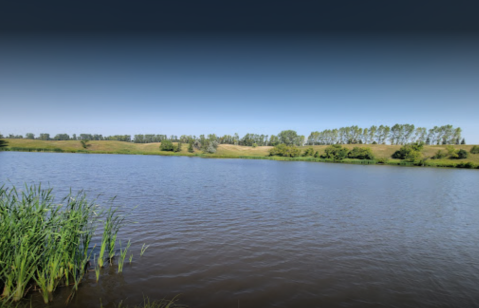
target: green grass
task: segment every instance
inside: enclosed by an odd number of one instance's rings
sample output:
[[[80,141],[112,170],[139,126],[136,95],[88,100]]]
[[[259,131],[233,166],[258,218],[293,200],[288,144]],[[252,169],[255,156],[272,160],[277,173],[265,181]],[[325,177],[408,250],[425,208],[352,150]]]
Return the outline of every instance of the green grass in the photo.
[[[91,242],[96,229],[100,227],[104,229],[101,245],[105,247],[103,253],[95,257],[96,276],[98,281],[100,274],[100,263],[103,267],[105,261],[113,262],[117,234],[124,218],[117,213],[117,209],[109,208],[103,212],[94,202],[88,201],[84,194],[72,195],[71,193],[58,203],[54,199],[51,189],[45,189],[39,186],[25,186],[22,190],[0,186],[0,291],[2,296],[1,305],[12,302],[17,302],[34,289],[39,290],[45,304],[52,301],[55,290],[58,286],[71,286],[70,299],[78,288],[91,261],[92,247]],[[130,244],[128,243],[127,247],[121,251],[122,270],[125,256]]]
[[[219,145],[216,154],[206,154],[196,149],[194,153],[189,153],[187,144],[183,144],[182,150],[177,153],[160,151],[160,143],[152,143],[140,144],[128,142],[114,141],[90,141],[91,147],[84,149],[79,141],[51,141],[24,139],[8,139],[9,147],[4,149],[13,151],[50,152],[83,153],[114,154],[156,155],[173,156],[197,156],[207,158],[231,158],[285,160],[302,161],[331,162],[326,160],[317,159],[310,157],[300,157],[292,159],[288,159],[279,157],[269,157],[269,150],[273,147],[265,146],[252,147],[224,144]],[[434,167],[465,167],[467,162],[471,163],[473,167],[479,167],[479,154],[469,154],[468,159],[456,160],[447,159],[437,160],[429,159],[439,150],[445,151],[446,147],[442,145],[434,146],[425,146],[422,152],[426,161],[425,166]],[[400,145],[359,145],[342,145],[349,149],[357,146],[362,147],[370,147],[377,161],[390,165],[414,165],[410,163],[402,162],[391,159],[391,155],[401,147]],[[327,145],[316,145],[314,146],[306,146],[300,147],[303,151],[310,147],[322,154]],[[454,148],[470,151],[473,145],[458,145]],[[340,161],[343,163],[367,164],[356,160],[347,160]]]

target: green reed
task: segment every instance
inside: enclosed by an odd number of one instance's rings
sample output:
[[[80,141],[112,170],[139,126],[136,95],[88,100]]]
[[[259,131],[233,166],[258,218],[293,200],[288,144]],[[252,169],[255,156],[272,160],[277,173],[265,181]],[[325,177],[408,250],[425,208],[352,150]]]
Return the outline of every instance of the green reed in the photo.
[[[119,242],[120,244],[120,257],[118,261],[118,273],[119,273],[123,271],[123,267],[127,252],[130,247],[131,243],[131,241],[129,240],[125,249],[123,251],[121,248],[121,241]]]
[[[104,212],[98,210],[98,206],[91,202],[87,201],[85,194],[72,195],[72,192],[58,204],[53,201],[52,189],[42,189],[41,185],[24,187],[22,191],[0,185],[0,290],[2,299],[0,303],[11,301],[17,302],[21,299],[33,288],[39,290],[45,303],[51,302],[55,289],[59,286],[73,286],[71,297],[81,282],[88,266],[93,249],[91,243],[95,230],[101,225],[104,230],[98,262],[96,276],[98,282],[100,265],[107,253],[110,263],[114,255],[116,237],[124,218],[117,213],[117,209],[110,208]]]
[[[149,245],[145,247],[146,243],[144,243],[142,247],[140,252],[140,256],[142,256],[145,252],[149,246]]]

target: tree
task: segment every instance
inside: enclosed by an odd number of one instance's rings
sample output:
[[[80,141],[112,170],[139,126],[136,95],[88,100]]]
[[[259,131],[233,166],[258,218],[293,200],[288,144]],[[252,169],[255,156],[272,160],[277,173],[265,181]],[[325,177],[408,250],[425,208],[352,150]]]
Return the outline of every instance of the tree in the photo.
[[[26,139],[35,139],[34,134],[32,133],[27,133],[26,135]]]
[[[476,145],[472,147],[470,151],[471,154],[479,154],[479,146],[476,146]]]
[[[193,141],[194,140],[190,139],[188,147],[188,152],[190,153],[194,153],[193,142]]]
[[[462,145],[465,145],[466,143],[465,138],[463,138],[461,142]]]
[[[181,152],[182,144],[181,142],[178,142],[176,149],[175,147],[175,152]]]
[[[89,141],[91,141],[86,139],[84,140],[80,140],[82,147],[85,149],[89,148],[91,145],[90,143],[89,145]]]
[[[50,135],[46,133],[41,133],[39,139],[42,140],[50,140]]]
[[[174,151],[174,148],[173,143],[169,140],[164,140],[161,142],[160,149],[162,151]]]
[[[280,143],[283,143],[287,145],[301,145],[301,139],[297,132],[292,130],[287,130],[279,133],[278,136]]]

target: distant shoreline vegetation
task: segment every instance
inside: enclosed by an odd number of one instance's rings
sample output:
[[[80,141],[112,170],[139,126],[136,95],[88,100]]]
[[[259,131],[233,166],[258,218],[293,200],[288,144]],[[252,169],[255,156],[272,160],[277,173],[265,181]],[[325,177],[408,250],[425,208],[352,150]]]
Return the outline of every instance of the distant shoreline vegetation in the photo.
[[[174,142],[188,143],[192,141],[198,141],[203,144],[207,141],[215,141],[219,144],[229,144],[247,146],[274,146],[281,144],[301,146],[306,145],[358,144],[382,144],[403,145],[416,142],[421,142],[427,145],[466,144],[465,139],[461,137],[462,129],[451,125],[435,126],[429,129],[409,124],[396,124],[391,127],[384,125],[361,128],[357,126],[342,127],[338,129],[329,129],[312,132],[307,139],[304,135],[299,135],[293,130],[285,130],[276,135],[269,135],[249,133],[241,137],[236,133],[232,135],[217,136],[216,134],[200,135],[178,135],[152,134],[120,135],[105,136],[98,134],[58,134],[53,137],[47,133],[42,133],[37,136],[32,133],[28,133],[24,136],[11,134],[4,136],[0,133],[0,139],[54,140],[58,141],[71,140],[80,140],[97,141],[106,140],[139,143],[155,143],[167,140]]]
[[[160,155],[169,156],[195,156],[209,158],[234,158],[329,162],[364,164],[376,164],[412,166],[445,167],[479,169],[479,147],[466,145],[465,139],[461,137],[462,129],[447,125],[428,129],[407,124],[390,127],[381,125],[363,129],[357,126],[353,126],[313,133],[306,139],[292,130],[285,130],[276,135],[247,134],[241,138],[237,134],[219,137],[214,134],[196,136],[190,135],[175,136],[157,135],[135,135],[132,141],[130,134],[104,137],[100,135],[83,134],[70,136],[66,134],[60,134],[52,138],[47,134],[41,134],[37,139],[31,132],[25,136],[8,135],[8,142],[0,139],[0,150],[7,151],[116,154]]]

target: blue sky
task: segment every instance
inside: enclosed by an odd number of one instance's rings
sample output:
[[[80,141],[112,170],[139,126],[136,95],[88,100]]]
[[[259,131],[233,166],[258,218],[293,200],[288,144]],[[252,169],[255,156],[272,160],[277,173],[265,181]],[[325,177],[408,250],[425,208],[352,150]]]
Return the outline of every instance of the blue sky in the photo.
[[[479,102],[479,40],[470,37],[332,36],[146,36],[72,36],[67,37],[49,36],[3,36],[0,41],[0,134],[49,133],[53,135],[59,133],[96,133],[105,135],[154,133],[172,135],[214,133],[218,135],[240,133],[276,134],[282,130],[291,129],[307,136],[313,131],[352,125],[367,127],[384,124],[408,123],[429,128],[447,124],[463,127],[463,135],[468,143],[479,143]]]

